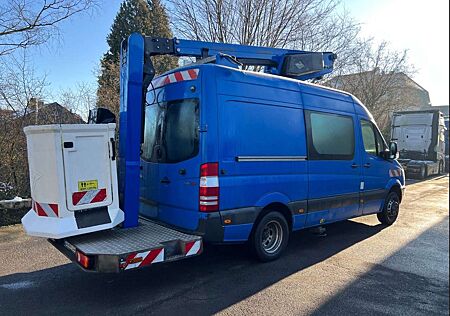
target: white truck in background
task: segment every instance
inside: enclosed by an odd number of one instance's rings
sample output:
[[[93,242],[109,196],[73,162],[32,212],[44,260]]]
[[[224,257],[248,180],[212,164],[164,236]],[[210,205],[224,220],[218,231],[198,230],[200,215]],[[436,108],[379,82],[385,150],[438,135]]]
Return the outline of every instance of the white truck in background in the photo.
[[[445,150],[445,145],[446,141],[445,134],[446,129],[443,115],[439,110],[431,109],[426,110],[394,112],[392,120],[391,139],[397,142],[398,146],[399,157],[398,161],[402,164],[407,176],[412,177],[418,177],[423,179],[431,175],[444,173],[446,167]]]

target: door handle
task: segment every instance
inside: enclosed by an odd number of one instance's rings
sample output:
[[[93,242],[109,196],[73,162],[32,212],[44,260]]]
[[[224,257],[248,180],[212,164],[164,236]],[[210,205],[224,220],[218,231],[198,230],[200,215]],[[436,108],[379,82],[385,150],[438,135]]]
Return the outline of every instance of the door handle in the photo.
[[[366,168],[370,168],[371,166],[371,164],[369,163],[365,163],[363,166]]]
[[[116,151],[115,142],[114,138],[110,138],[112,154],[111,159],[112,160],[114,161],[116,158]]]
[[[169,178],[167,177],[165,177],[161,179],[160,182],[160,183],[165,184],[169,184],[171,182]]]
[[[357,164],[353,163],[351,166],[351,168],[357,168],[360,166]]]

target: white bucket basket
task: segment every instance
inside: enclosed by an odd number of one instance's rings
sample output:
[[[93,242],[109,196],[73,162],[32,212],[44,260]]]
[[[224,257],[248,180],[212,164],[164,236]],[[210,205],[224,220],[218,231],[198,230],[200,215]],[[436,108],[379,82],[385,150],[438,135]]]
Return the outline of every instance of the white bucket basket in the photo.
[[[27,145],[32,203],[32,208],[22,219],[23,227],[28,235],[58,239],[111,228],[124,221],[124,214],[119,208],[116,161],[114,136],[115,124],[109,124],[79,124],[30,126],[23,128],[27,138]]]

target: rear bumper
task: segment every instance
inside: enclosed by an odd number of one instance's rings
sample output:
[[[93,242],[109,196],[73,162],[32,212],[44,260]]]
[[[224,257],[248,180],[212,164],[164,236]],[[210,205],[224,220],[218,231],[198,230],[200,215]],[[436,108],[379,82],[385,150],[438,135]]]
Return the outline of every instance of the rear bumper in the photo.
[[[74,212],[74,216],[59,218],[61,217],[52,217],[38,216],[36,212],[31,209],[21,220],[24,230],[28,235],[32,236],[56,239],[60,239],[72,236],[110,229],[120,224],[124,219],[124,213],[119,209],[114,209],[108,208],[108,212],[107,214],[109,222],[105,224],[88,226],[90,225],[81,225],[82,223],[77,218]]]
[[[194,256],[201,254],[203,249],[202,240],[200,236],[182,233],[178,231],[160,225],[154,222],[141,219],[138,227],[116,229],[63,239],[57,240],[49,238],[49,242],[72,261],[78,264],[83,270],[91,272],[116,273],[132,269],[141,268],[157,263],[179,260]]]
[[[244,208],[234,209],[208,213],[200,213],[199,224],[197,230],[188,233],[191,233],[201,235],[206,242],[217,244],[226,243],[241,243],[247,241],[252,229],[254,223],[261,209],[260,207],[248,207]]]
[[[247,207],[245,208],[234,209],[215,212],[206,213],[198,212],[198,227],[194,230],[190,230],[152,218],[151,219],[162,225],[179,231],[184,233],[197,235],[202,237],[205,242],[214,244],[233,243],[241,243],[247,241],[255,221],[261,209],[260,207]]]

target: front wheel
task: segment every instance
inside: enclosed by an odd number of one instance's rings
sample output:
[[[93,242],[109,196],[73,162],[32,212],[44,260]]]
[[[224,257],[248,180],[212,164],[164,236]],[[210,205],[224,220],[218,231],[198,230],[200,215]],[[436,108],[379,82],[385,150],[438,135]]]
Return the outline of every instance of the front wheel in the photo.
[[[254,253],[258,259],[264,262],[271,261],[279,258],[282,252],[286,248],[289,237],[289,230],[287,222],[283,215],[275,211],[273,211],[266,214],[258,223],[252,234],[250,241],[250,245]]]
[[[399,212],[400,199],[397,193],[395,192],[390,192],[386,198],[382,212],[378,213],[377,215],[378,219],[381,223],[389,226],[393,224],[396,220],[398,216]]]

